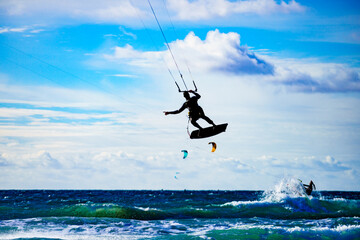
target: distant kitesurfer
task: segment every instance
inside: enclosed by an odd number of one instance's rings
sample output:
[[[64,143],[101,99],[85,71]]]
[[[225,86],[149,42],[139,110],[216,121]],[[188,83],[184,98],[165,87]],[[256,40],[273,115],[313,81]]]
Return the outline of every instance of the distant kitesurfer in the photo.
[[[307,195],[311,195],[313,188],[316,190],[316,187],[312,180],[311,180],[309,184],[310,185],[304,184],[303,185],[304,187]]]
[[[202,108],[197,103],[201,96],[193,90],[189,90],[184,92],[183,95],[185,97],[186,101],[179,110],[173,111],[164,111],[165,115],[172,114],[176,114],[181,113],[184,109],[188,108],[190,121],[192,125],[200,129],[201,130],[202,128],[197,122],[198,119],[201,118],[208,122],[210,124],[216,127],[215,123],[208,117],[205,114]],[[190,96],[189,92],[195,95],[196,96],[190,97]]]

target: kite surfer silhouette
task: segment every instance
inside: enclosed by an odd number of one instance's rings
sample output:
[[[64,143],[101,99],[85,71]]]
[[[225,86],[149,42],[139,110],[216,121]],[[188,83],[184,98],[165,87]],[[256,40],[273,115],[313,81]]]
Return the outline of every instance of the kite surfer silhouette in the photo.
[[[184,90],[183,95],[186,100],[186,102],[182,105],[180,109],[173,111],[164,111],[165,116],[166,115],[171,114],[178,114],[180,113],[187,108],[188,108],[189,112],[189,117],[191,124],[201,130],[203,129],[197,122],[200,118],[204,119],[206,121],[210,124],[216,127],[216,125],[210,118],[206,116],[203,110],[198,104],[198,100],[201,96],[193,90],[188,90],[190,91],[185,91]],[[191,98],[189,93],[195,94]]]

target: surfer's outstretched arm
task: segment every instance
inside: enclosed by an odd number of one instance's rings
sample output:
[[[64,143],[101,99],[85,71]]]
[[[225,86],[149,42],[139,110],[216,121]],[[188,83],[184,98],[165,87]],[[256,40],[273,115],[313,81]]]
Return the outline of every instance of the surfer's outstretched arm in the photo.
[[[186,104],[185,102],[179,110],[171,111],[164,111],[165,116],[166,115],[171,114],[176,114],[180,113],[184,110],[186,109]]]

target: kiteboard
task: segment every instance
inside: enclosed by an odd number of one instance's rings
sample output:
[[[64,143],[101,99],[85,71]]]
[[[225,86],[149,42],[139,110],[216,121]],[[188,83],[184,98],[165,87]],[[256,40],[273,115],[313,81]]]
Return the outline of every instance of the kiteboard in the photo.
[[[225,132],[225,131],[227,127],[228,123],[224,123],[226,124],[222,124],[211,127],[204,128],[202,129],[192,131],[191,135],[190,136],[191,139],[196,139],[210,137],[216,135],[220,133]]]

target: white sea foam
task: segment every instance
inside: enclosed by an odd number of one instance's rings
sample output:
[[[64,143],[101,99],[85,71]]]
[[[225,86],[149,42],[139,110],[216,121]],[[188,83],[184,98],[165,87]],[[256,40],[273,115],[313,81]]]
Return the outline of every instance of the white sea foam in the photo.
[[[146,208],[140,207],[133,207],[136,209],[144,211],[157,211],[161,212],[162,210],[157,208],[153,208],[147,207]]]
[[[107,222],[94,224],[88,223],[82,223],[78,225],[71,224],[67,224],[70,218],[57,218],[52,221],[46,220],[41,218],[37,219],[33,218],[34,219],[24,219],[1,221],[1,226],[14,227],[14,230],[4,233],[0,235],[1,240],[24,238],[45,238],[54,239],[73,240],[77,239],[82,240],[100,240],[104,239],[119,240],[137,239],[148,238],[155,235],[157,231],[151,230],[155,228],[154,224],[147,222],[143,222],[139,221],[135,224],[131,223],[131,221],[127,224],[115,222]],[[65,219],[62,223],[61,219]]]
[[[23,238],[28,239],[39,239],[45,238],[52,239],[73,240],[132,240],[143,239],[144,237],[149,238],[153,237],[152,236],[148,236],[132,234],[126,235],[123,234],[119,235],[108,235],[104,234],[100,235],[92,235],[80,234],[68,235],[64,235],[60,233],[52,232],[44,232],[33,231],[29,232],[23,232],[4,235],[1,235],[1,239],[4,240],[10,240]]]
[[[301,181],[299,179],[293,178],[283,178],[279,183],[274,186],[274,189],[269,190],[264,192],[264,197],[262,198],[266,201],[273,202],[280,202],[287,198],[292,198],[307,197],[306,192],[305,194],[304,188]]]
[[[7,221],[8,225],[25,224],[29,224],[27,227],[1,234],[0,239],[33,238],[55,238],[67,240],[72,240],[76,239],[83,240],[102,240],[104,239],[117,240],[141,239],[167,235],[189,235],[196,236],[207,239],[208,234],[214,231],[224,231],[234,229],[245,231],[252,229],[259,229],[266,230],[269,234],[275,232],[292,234],[299,233],[305,236],[309,234],[323,233],[330,236],[345,232],[355,232],[360,230],[360,225],[355,221],[350,224],[336,225],[337,219],[326,219],[310,221],[306,220],[268,220],[260,218],[244,219],[202,219],[145,221],[131,220],[120,221],[110,219],[95,223],[91,222],[80,223],[80,225],[68,224],[71,218],[56,218],[53,222],[48,219],[28,219]],[[4,220],[0,224],[4,226]]]
[[[301,182],[297,179],[293,178],[284,178],[271,189],[264,192],[262,197],[260,200],[250,201],[234,201],[223,204],[222,206],[229,206],[252,205],[261,204],[274,203],[281,203],[285,200],[291,198],[303,198],[305,197],[311,199],[311,196],[307,196],[305,192]]]
[[[328,231],[331,232],[335,232],[339,233],[347,231],[351,231],[355,230],[360,229],[360,226],[358,225],[340,225],[335,227],[327,226],[323,226],[307,228],[301,228],[298,226],[293,227],[289,228],[285,228],[286,231],[291,233],[294,232],[300,231],[315,232],[324,232]]]
[[[305,192],[301,182],[297,179],[293,178],[284,178],[276,185],[275,185],[273,189],[265,191],[261,200],[249,201],[234,201],[222,204],[221,206],[232,206],[251,205],[262,204],[277,203],[281,203],[290,198],[303,198],[305,197],[311,199],[313,198],[311,196],[307,196]]]
[[[234,201],[225,203],[220,205],[222,207],[231,206],[238,207],[236,206],[247,205],[251,205],[264,204],[271,203],[271,201],[263,200],[259,200],[261,201]]]

